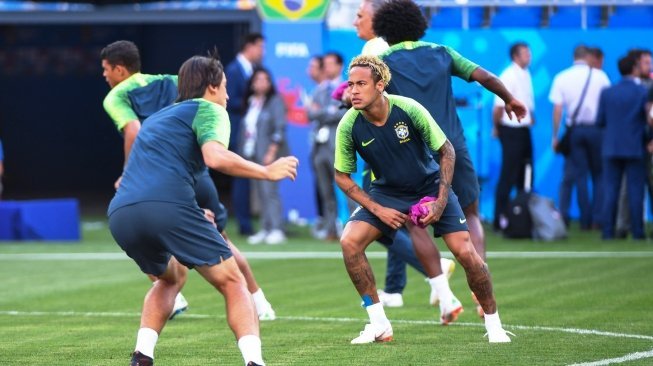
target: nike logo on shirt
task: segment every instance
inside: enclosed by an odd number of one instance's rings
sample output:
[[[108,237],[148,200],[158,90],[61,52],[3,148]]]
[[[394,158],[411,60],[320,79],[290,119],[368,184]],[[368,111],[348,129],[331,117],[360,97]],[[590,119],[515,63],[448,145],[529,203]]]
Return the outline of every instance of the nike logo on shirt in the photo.
[[[366,142],[362,142],[362,146],[365,147],[372,143],[375,139],[376,138],[372,138],[372,139]]]
[[[459,220],[460,224],[463,224],[467,221],[465,217],[465,219],[460,218]]]

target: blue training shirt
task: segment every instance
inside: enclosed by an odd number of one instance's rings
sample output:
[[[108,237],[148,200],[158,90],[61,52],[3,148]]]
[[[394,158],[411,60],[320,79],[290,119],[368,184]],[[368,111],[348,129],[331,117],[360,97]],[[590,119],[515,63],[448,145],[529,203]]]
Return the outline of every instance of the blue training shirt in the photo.
[[[466,148],[463,128],[456,111],[456,107],[452,89],[452,76],[456,76],[466,81],[470,81],[471,75],[478,65],[461,56],[458,52],[449,47],[427,42],[414,42],[406,41],[394,45],[380,56],[390,69],[392,76],[390,83],[386,89],[388,93],[405,96],[413,99],[425,107],[441,128],[456,150]]]
[[[138,135],[123,173],[122,181],[109,207],[109,214],[119,208],[127,205],[145,201],[160,201],[191,205],[195,205],[195,193],[194,188],[198,179],[207,168],[204,162],[200,146],[209,141],[216,141],[227,147],[229,142],[230,126],[228,114],[224,108],[216,104],[200,98],[186,101],[167,107],[149,117],[148,123],[144,124]]]

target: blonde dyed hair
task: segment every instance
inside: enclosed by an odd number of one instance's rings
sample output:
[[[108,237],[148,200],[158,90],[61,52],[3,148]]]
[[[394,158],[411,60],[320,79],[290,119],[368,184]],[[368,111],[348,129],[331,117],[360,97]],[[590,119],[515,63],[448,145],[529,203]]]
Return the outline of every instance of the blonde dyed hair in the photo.
[[[376,56],[370,55],[359,55],[350,62],[348,70],[350,71],[354,67],[365,67],[371,70],[373,79],[375,83],[382,80],[385,88],[387,87],[391,79],[391,75],[390,71],[388,67],[381,59]]]

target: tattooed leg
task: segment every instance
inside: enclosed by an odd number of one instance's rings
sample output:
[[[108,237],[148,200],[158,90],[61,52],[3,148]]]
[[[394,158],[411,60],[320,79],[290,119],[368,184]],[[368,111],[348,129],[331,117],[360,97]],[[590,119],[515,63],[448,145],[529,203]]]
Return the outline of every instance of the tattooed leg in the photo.
[[[497,308],[494,296],[490,274],[487,265],[475,250],[468,232],[464,231],[444,235],[443,238],[447,245],[458,261],[465,270],[468,284],[473,293],[475,294],[481,306],[486,314],[491,314],[495,313]]]
[[[344,262],[349,275],[360,296],[368,295],[374,304],[379,302],[373,271],[365,254],[365,250],[370,243],[380,237],[381,233],[375,228],[366,222],[358,221],[354,221],[348,223],[343,232],[341,239],[341,243]]]

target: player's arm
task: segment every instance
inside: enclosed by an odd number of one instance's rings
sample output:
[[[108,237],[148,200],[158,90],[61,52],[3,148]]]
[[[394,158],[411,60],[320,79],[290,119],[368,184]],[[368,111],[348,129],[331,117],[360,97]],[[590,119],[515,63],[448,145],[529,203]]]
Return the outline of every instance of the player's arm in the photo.
[[[103,106],[105,110],[114,123],[117,128],[123,135],[123,141],[124,161],[123,165],[127,164],[128,158],[137,135],[140,129],[140,122],[137,115],[133,110],[130,102],[124,90],[118,86],[109,92],[103,102]],[[114,188],[117,189],[120,183],[122,175],[114,182]]]
[[[467,81],[475,81],[479,83],[486,89],[493,93],[503,100],[505,104],[504,108],[510,119],[512,119],[512,113],[514,112],[519,121],[526,116],[527,110],[526,106],[521,102],[515,99],[498,77],[471,61],[461,55],[451,47],[443,46],[452,59],[452,74],[461,78]]]
[[[505,104],[504,109],[511,120],[514,112],[518,120],[520,120],[526,116],[527,110],[526,106],[520,101],[514,98],[514,97],[508,90],[499,78],[481,67],[477,67],[471,74],[471,80],[479,82],[484,88],[490,91],[503,100]]]
[[[216,104],[208,102],[201,102],[192,124],[192,128],[195,134],[202,153],[205,164],[210,168],[231,176],[278,181],[285,178],[296,179],[298,160],[294,157],[283,157],[266,166],[261,165],[245,159],[227,149],[230,133],[230,121],[226,110]]]
[[[140,131],[141,125],[140,121],[137,119],[127,123],[122,129],[124,140],[124,165],[126,165],[129,156],[133,145],[135,141],[139,131]]]
[[[276,181],[288,178],[295,180],[297,174],[298,158],[291,156],[280,158],[268,165],[264,166],[245,159],[230,151],[222,144],[216,141],[208,141],[202,145],[202,152],[205,164],[210,168],[232,176],[246,178]]]

